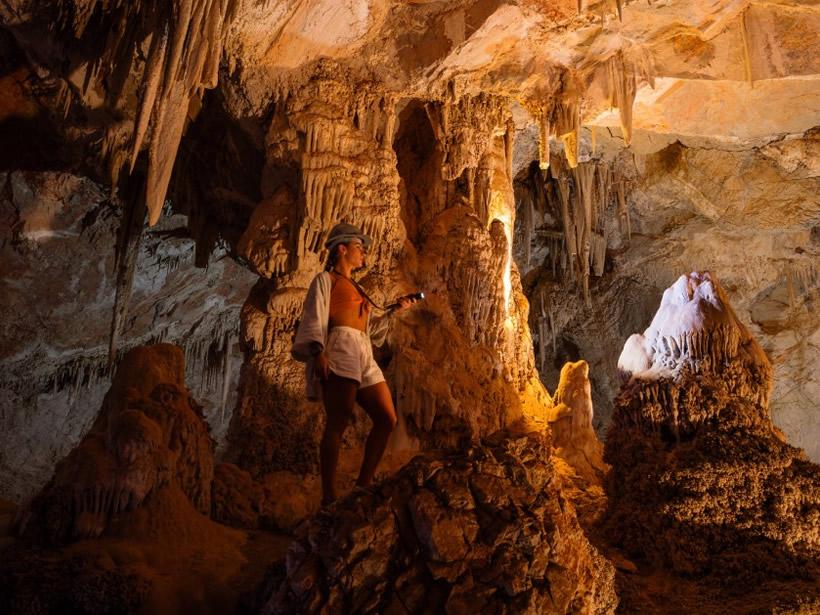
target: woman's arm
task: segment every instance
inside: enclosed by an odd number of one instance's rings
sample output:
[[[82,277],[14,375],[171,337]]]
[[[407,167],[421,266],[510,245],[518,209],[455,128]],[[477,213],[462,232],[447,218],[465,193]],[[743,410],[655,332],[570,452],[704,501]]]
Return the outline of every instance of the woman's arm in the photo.
[[[303,362],[307,362],[323,351],[326,337],[327,323],[327,301],[325,285],[324,286],[321,274],[316,276],[309,287],[291,352],[294,359]]]

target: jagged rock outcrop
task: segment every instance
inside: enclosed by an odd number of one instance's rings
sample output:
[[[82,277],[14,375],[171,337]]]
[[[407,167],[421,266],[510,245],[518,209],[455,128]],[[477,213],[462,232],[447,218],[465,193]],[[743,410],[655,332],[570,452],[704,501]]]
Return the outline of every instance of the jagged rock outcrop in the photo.
[[[58,464],[53,480],[19,513],[16,526],[20,539],[4,545],[0,565],[0,611],[11,613],[61,612],[180,612],[188,608],[201,612],[233,612],[240,594],[258,583],[261,561],[247,568],[248,561],[260,558],[271,543],[265,536],[252,548],[247,534],[212,521],[213,443],[200,409],[185,386],[183,350],[168,343],[132,349],[125,355],[95,424],[77,448]],[[216,511],[222,493],[217,488]],[[242,505],[238,497],[234,511]]]
[[[608,488],[609,508],[605,526],[613,543],[643,564],[697,580],[707,588],[719,587],[729,596],[745,591],[747,608],[820,608],[818,556],[820,551],[820,467],[808,461],[803,452],[787,444],[781,432],[772,425],[767,404],[772,372],[764,353],[732,311],[725,293],[712,275],[695,273],[682,277],[665,293],[659,311],[645,335],[629,338],[619,364],[629,377],[616,401],[616,408],[605,446],[605,459],[612,467]]]
[[[200,407],[192,398],[184,383],[184,358],[180,348],[166,343],[154,346],[134,348],[124,357],[94,425],[78,446],[58,465],[53,478],[23,511],[17,525],[19,534],[31,540],[55,544],[103,535],[119,514],[138,509],[146,499],[161,493],[166,486],[180,490],[198,512],[210,514],[214,445]]]
[[[413,460],[394,477],[369,492],[355,492],[302,525],[281,569],[273,571],[258,599],[262,613],[319,612],[329,611],[414,613],[419,612],[479,612],[608,613],[615,610],[614,569],[588,541],[549,461],[549,438],[536,433],[517,436],[501,432],[462,452],[424,455]]]

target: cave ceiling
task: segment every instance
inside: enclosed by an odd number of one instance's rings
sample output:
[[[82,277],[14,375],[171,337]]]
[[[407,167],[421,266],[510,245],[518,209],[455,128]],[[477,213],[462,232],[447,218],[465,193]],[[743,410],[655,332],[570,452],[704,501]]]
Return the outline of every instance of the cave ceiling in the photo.
[[[204,2],[190,15],[181,1],[173,12],[160,2],[119,3],[90,0],[42,4],[17,0],[0,8],[3,21],[34,65],[51,67],[73,87],[75,97],[85,109],[106,108],[122,120],[135,122],[136,150],[150,138],[141,106],[150,106],[151,98],[197,97],[218,83],[226,92],[229,109],[236,118],[264,118],[272,101],[285,95],[323,64],[330,62],[348,78],[390,98],[448,99],[481,92],[503,95],[523,105],[534,120],[563,103],[580,105],[581,124],[615,129],[624,122],[639,131],[737,141],[804,131],[817,123],[820,107],[818,38],[820,10],[813,1],[647,1],[627,2],[459,0],[455,2],[362,0],[321,0]],[[162,25],[174,32],[187,14],[191,27],[181,53],[169,39],[164,46],[181,56],[176,79],[182,86],[158,83],[151,70],[152,42],[161,39]],[[129,75],[118,75],[109,64],[124,57],[118,40],[130,37],[135,49]],[[166,141],[173,144],[183,126],[166,118]],[[122,36],[105,38],[96,25],[113,23]],[[196,41],[196,18],[211,19]],[[116,136],[108,136],[104,155],[116,149]],[[624,117],[634,98],[633,118]],[[170,174],[165,161],[159,175]]]
[[[816,54],[820,12],[815,2],[585,2],[580,14],[577,2],[494,2],[336,2],[329,1],[265,3],[239,10],[225,42],[226,53],[235,79],[251,108],[262,108],[270,95],[319,58],[334,58],[354,73],[366,75],[397,95],[439,99],[483,90],[517,99],[535,113],[564,97],[580,97],[584,124],[617,127],[619,114],[610,112],[612,81],[637,75],[634,128],[668,134],[741,140],[808,129],[816,123],[820,109],[820,54]]]

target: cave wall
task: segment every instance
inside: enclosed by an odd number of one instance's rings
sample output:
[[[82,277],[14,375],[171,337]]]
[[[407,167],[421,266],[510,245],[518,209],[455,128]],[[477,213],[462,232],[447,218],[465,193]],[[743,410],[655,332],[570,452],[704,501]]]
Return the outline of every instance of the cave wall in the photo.
[[[300,485],[282,508],[281,523],[291,523],[318,501],[318,444],[325,414],[320,404],[305,401],[303,366],[290,358],[290,345],[307,287],[324,262],[326,234],[337,220],[359,224],[374,240],[359,280],[377,303],[386,304],[402,294],[423,289],[427,299],[405,315],[392,317],[388,344],[376,354],[395,396],[399,422],[383,470],[388,471],[415,450],[466,443],[526,417],[542,420],[549,397],[535,376],[524,298],[509,251],[514,213],[510,168],[513,136],[509,123],[508,100],[492,97],[469,97],[441,102],[395,99],[329,61],[320,63],[310,77],[282,92],[275,103],[266,138],[266,162],[262,177],[263,196],[238,244],[239,254],[260,277],[242,310],[242,335],[246,358],[241,377],[240,397],[229,437],[228,458],[268,485]],[[353,482],[370,421],[359,412],[343,444],[340,481]],[[479,114],[487,119],[477,128],[472,121]]]
[[[610,193],[607,207],[607,254],[603,275],[592,277],[589,306],[571,280],[562,281],[560,269],[553,277],[553,255],[563,249],[555,233],[539,233],[538,228],[560,229],[560,216],[553,208],[535,205],[529,269],[523,247],[516,252],[535,315],[530,320],[539,350],[545,340],[546,358],[542,377],[548,387],[554,386],[563,361],[582,357],[590,362],[597,427],[603,434],[620,381],[612,349],[623,343],[630,332],[646,326],[663,289],[683,271],[711,270],[730,292],[738,314],[761,343],[774,367],[774,385],[770,409],[775,424],[784,430],[792,443],[805,449],[812,459],[820,459],[820,424],[815,413],[819,393],[816,373],[818,330],[816,311],[818,295],[818,220],[819,206],[818,130],[737,143],[708,139],[638,134],[631,151],[623,150],[609,132],[596,128],[596,153],[588,130],[584,146],[595,164],[606,165],[625,189],[629,231],[625,234],[616,191]],[[520,209],[532,207],[533,186],[529,169],[521,170],[517,181],[519,220],[524,216]],[[518,237],[524,238],[523,222],[518,225]],[[545,318],[541,318],[541,301],[546,303]],[[535,155],[530,143],[529,160]]]
[[[61,171],[16,171],[0,173],[0,209],[4,223],[0,249],[0,310],[3,314],[0,336],[0,497],[19,501],[32,494],[50,477],[55,463],[73,448],[90,426],[109,385],[108,352],[116,282],[114,262],[116,240],[123,208],[106,188],[83,176]],[[135,345],[159,341],[173,342],[184,348],[187,368],[186,381],[201,402],[215,438],[222,442],[233,410],[242,355],[239,350],[239,310],[255,278],[219,249],[211,255],[207,268],[195,268],[195,243],[187,231],[187,217],[167,212],[161,223],[144,234],[139,248],[132,294],[118,356]]]

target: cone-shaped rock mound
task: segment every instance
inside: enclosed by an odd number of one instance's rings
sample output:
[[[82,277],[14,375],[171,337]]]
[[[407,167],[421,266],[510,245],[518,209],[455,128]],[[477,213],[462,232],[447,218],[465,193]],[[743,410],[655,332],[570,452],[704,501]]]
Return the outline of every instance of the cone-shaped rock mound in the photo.
[[[820,608],[820,467],[808,461],[802,451],[787,444],[769,417],[768,401],[772,372],[764,353],[732,311],[724,291],[710,273],[681,276],[665,293],[656,317],[644,334],[630,337],[618,364],[629,379],[620,392],[605,447],[605,459],[611,466],[607,528],[610,538],[640,563],[720,587],[720,596],[749,598],[747,603],[768,612],[775,607],[791,612],[803,608]]]
[[[458,453],[420,456],[372,492],[358,491],[316,515],[300,529],[283,566],[273,571],[258,599],[262,613],[327,612],[388,613],[524,613],[609,613],[618,605],[614,589],[614,567],[591,545],[578,523],[573,506],[561,491],[561,482],[551,464],[549,438],[537,433],[519,436],[500,431],[474,447]]]

